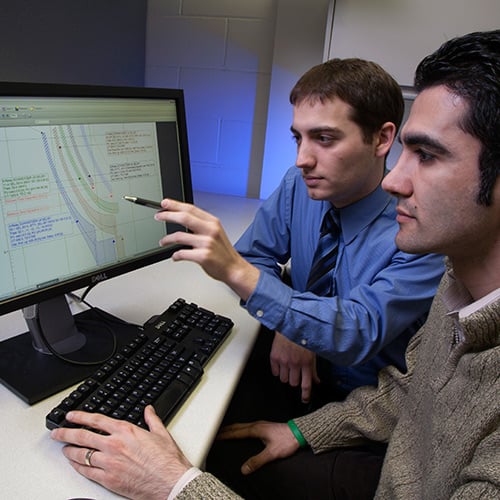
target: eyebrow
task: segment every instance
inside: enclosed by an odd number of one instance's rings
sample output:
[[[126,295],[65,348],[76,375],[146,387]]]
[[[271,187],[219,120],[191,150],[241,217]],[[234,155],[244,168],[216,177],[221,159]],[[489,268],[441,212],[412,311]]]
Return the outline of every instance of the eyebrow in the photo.
[[[442,144],[428,135],[426,134],[416,134],[408,133],[398,137],[398,142],[405,145],[410,146],[423,146],[427,147],[436,153],[445,156],[450,156],[451,152]]]
[[[342,132],[339,128],[335,127],[323,126],[319,126],[321,127],[317,127],[310,129],[309,128],[306,132],[311,135],[327,132],[338,134],[342,134]],[[291,125],[290,129],[292,133],[300,135],[300,133],[292,126]]]

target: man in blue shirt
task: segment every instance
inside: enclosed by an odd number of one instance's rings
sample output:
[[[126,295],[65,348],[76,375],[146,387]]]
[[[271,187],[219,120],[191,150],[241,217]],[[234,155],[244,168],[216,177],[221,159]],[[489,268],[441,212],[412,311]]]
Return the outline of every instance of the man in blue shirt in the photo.
[[[313,385],[326,388],[326,399],[340,399],[356,386],[375,383],[378,371],[389,363],[404,370],[404,353],[408,340],[424,321],[444,268],[441,255],[414,256],[398,250],[393,240],[398,230],[394,200],[380,187],[385,171],[385,161],[403,116],[404,103],[399,85],[378,64],[358,59],[335,59],[312,68],[296,83],[290,97],[293,108],[292,132],[297,144],[296,166],[291,168],[276,191],[260,208],[252,224],[233,248],[216,218],[196,207],[171,200],[162,201],[163,210],[155,215],[158,220],[180,223],[192,232],[166,235],[160,244],[182,243],[193,247],[173,253],[173,260],[191,260],[199,263],[209,275],[226,283],[241,297],[243,306],[269,330],[276,333],[272,349],[265,346],[271,335],[260,334],[256,351],[264,354],[264,363],[259,355],[247,367],[249,386],[255,388],[253,400],[245,387],[242,397],[255,412],[265,411],[260,418],[279,418],[276,414],[266,412],[273,403],[287,414],[282,401],[263,393],[273,385],[265,382],[269,365],[268,356],[271,349],[271,372],[283,382],[300,389],[293,400],[310,402]],[[333,207],[339,231],[336,265],[329,273],[330,288],[326,296],[307,289],[308,277],[319,238],[323,215]],[[281,281],[282,267],[291,262],[291,286]],[[259,414],[250,414],[247,418],[259,418]],[[239,413],[244,406],[236,404]]]
[[[313,352],[330,363],[320,364],[322,379],[336,380],[338,390],[345,394],[360,385],[375,384],[379,369],[391,363],[404,371],[403,354],[409,339],[425,318],[432,297],[442,272],[441,258],[435,255],[415,256],[399,251],[393,242],[399,226],[395,221],[395,199],[378,186],[366,196],[337,210],[341,231],[336,265],[333,275],[335,295],[323,297],[307,291],[306,285],[323,217],[331,207],[331,202],[311,200],[300,169],[292,167],[286,174],[279,187],[261,207],[253,222],[235,246],[242,256],[262,271],[257,286],[243,306],[267,328],[280,332],[274,341],[273,350],[277,346],[310,358]],[[279,366],[279,352],[271,361],[283,382],[292,382],[293,366],[288,367]],[[279,263],[285,263],[290,258],[290,287],[281,280]],[[330,373],[325,373],[327,365],[331,365]],[[307,394],[302,393],[302,399],[308,401]]]
[[[402,119],[404,105],[399,85],[377,64],[357,59],[340,60],[336,59],[312,68],[295,84],[290,97],[293,108],[292,132],[297,144],[297,164],[288,170],[280,185],[258,211],[253,222],[234,247],[240,255],[259,270],[258,279],[243,300],[243,306],[264,326],[227,416],[227,422],[251,418],[285,418],[310,409],[309,403],[314,393],[313,407],[317,407],[327,400],[340,399],[357,386],[376,383],[378,371],[389,363],[405,370],[404,353],[408,340],[424,321],[443,269],[441,257],[436,255],[415,256],[401,252],[393,242],[399,226],[396,221],[395,200],[380,187],[385,171],[385,160]],[[324,215],[333,206],[336,210],[335,219],[340,228],[336,264],[331,274],[332,290],[327,297],[306,289]],[[286,283],[281,279],[284,265],[290,272],[290,282]],[[272,375],[297,389],[289,389],[274,381]],[[274,339],[265,329],[276,332]]]

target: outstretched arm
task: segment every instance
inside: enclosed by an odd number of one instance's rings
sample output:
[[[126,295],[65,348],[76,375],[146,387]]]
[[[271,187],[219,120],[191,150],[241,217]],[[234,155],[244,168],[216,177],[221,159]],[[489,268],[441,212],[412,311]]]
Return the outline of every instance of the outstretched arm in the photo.
[[[241,257],[230,242],[218,218],[207,212],[191,204],[184,203],[169,199],[164,199],[161,203],[163,210],[155,213],[155,220],[179,224],[189,229],[191,232],[177,232],[164,236],[160,241],[160,245],[165,246],[176,244],[185,245],[192,248],[178,250],[171,256],[174,261],[186,260],[198,263],[210,277],[223,282],[236,292],[242,300],[247,300],[257,285],[260,272],[257,268]]]

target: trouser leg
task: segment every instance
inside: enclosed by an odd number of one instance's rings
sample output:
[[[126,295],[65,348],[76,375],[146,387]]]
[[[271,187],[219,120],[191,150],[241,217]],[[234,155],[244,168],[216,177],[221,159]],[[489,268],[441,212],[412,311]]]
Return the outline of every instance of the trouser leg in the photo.
[[[253,440],[243,442],[227,441],[222,442],[215,452],[213,466],[211,472],[247,500],[277,500],[281,499],[292,500],[313,500],[324,499],[347,500],[369,500],[373,498],[378,482],[385,452],[385,446],[376,444],[356,448],[336,449],[322,454],[314,455],[310,449],[301,449],[291,457],[270,463],[246,477],[241,474],[239,468],[248,457],[256,454],[263,448],[260,442]]]

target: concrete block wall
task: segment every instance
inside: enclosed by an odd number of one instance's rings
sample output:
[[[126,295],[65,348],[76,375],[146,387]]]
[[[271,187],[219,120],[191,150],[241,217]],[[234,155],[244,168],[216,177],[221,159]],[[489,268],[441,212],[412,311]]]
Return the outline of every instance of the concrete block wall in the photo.
[[[156,0],[149,0],[147,17],[145,79],[145,86],[183,88],[185,93],[193,183],[194,190],[245,196],[249,194],[258,197],[258,192],[249,187],[251,166],[261,166],[263,155],[272,64],[277,0]]]

